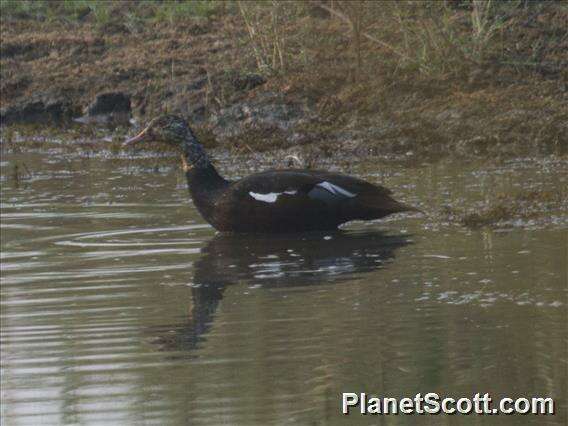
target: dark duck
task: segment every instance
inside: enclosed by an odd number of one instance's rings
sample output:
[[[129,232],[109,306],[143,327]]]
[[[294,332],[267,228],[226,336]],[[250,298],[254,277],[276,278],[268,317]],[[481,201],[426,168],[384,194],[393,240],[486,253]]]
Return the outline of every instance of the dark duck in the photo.
[[[185,120],[177,116],[165,115],[151,120],[147,127],[136,136],[127,140],[124,146],[133,146],[143,141],[152,141],[166,144],[181,151],[182,164],[186,175],[190,194],[196,207],[205,220],[218,230],[224,232],[274,233],[334,230],[343,223],[354,220],[369,220],[378,219],[394,213],[420,210],[394,200],[390,190],[351,176],[324,171],[299,169],[281,170],[271,170],[254,174],[237,181],[228,181],[218,173],[204,149]]]

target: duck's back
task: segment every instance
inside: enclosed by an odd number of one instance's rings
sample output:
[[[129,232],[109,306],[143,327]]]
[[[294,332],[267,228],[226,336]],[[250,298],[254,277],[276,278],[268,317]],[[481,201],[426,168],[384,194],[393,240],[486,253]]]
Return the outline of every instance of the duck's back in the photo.
[[[309,170],[271,170],[251,175],[241,180],[231,183],[215,202],[215,226],[221,231],[252,232],[295,232],[311,230],[330,230],[347,221],[359,219],[367,220],[380,218],[392,213],[413,209],[394,201],[390,196],[390,190],[350,176],[325,171]]]

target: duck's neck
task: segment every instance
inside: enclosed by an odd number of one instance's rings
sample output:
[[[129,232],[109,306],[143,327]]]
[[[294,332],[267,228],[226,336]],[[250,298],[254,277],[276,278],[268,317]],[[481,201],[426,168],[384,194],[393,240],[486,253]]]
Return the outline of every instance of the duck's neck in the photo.
[[[189,167],[193,168],[204,169],[208,168],[211,164],[208,156],[203,146],[200,144],[192,130],[187,126],[187,131],[184,138],[182,146],[185,161]]]
[[[222,177],[219,174],[211,162],[204,148],[197,140],[191,129],[188,129],[188,134],[183,145],[183,161],[187,179],[189,191],[195,205],[204,218],[211,223],[213,216],[214,203],[217,197],[222,190],[227,187],[229,183]]]

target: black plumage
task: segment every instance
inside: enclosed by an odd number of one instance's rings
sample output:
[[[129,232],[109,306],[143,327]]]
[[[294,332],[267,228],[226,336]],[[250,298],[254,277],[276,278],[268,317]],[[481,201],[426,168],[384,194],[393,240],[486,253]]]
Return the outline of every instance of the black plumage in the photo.
[[[311,170],[271,170],[254,174],[237,181],[228,181],[221,177],[209,160],[208,156],[185,121],[176,116],[164,116],[153,120],[139,135],[127,141],[128,146],[148,138],[180,147],[190,193],[196,207],[204,219],[220,231],[231,232],[250,232],[273,233],[336,229],[340,224],[353,220],[367,220],[378,219],[394,213],[419,210],[392,199],[390,190],[351,176],[323,171]]]

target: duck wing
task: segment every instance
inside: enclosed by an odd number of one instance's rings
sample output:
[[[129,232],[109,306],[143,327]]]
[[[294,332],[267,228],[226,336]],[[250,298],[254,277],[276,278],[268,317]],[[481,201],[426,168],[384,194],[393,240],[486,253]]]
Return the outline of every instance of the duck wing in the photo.
[[[315,170],[271,170],[254,174],[244,178],[232,184],[232,191],[244,195],[251,192],[259,194],[306,195],[313,199],[321,199],[322,201],[341,200],[366,194],[383,195],[392,194],[389,189],[369,183],[361,179],[341,174]],[[286,194],[286,192],[295,192],[295,194]]]
[[[270,170],[251,175],[230,185],[223,196],[219,197],[216,209],[225,222],[230,221],[226,228],[243,228],[247,231],[252,228],[294,230],[323,228],[328,229],[333,228],[344,222],[357,219],[375,219],[395,212],[413,209],[392,199],[390,190],[350,176],[325,171],[303,170]]]

